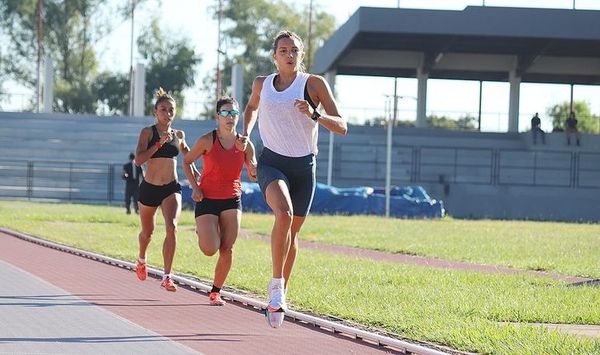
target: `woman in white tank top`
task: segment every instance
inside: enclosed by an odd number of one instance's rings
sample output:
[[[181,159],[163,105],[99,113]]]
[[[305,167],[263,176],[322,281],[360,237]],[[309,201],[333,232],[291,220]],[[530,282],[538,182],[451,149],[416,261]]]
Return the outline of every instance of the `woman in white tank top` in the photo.
[[[296,33],[281,30],[274,40],[272,58],[277,68],[277,73],[266,76],[260,76],[255,79],[252,86],[252,92],[244,113],[244,126],[242,139],[247,140],[259,116],[259,130],[264,148],[258,162],[258,180],[263,194],[267,203],[274,213],[275,221],[271,235],[272,259],[272,279],[268,286],[269,302],[266,312],[268,324],[275,328],[281,326],[286,308],[285,295],[297,252],[299,231],[308,214],[314,193],[315,183],[315,157],[317,153],[318,125],[344,136],[347,132],[347,124],[338,112],[337,105],[328,84],[322,77],[304,73],[302,62],[304,55],[302,40]],[[322,105],[323,111],[317,111],[318,106]]]

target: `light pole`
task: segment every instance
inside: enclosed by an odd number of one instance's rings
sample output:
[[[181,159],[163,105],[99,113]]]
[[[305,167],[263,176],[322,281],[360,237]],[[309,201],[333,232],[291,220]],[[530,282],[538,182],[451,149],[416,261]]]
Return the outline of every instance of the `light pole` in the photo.
[[[393,133],[392,135],[393,128],[397,120],[397,109],[399,96],[397,94],[397,76],[394,79],[394,88],[393,101],[391,107],[392,111],[388,119],[387,135],[386,152],[386,175],[385,198],[385,217],[390,217],[391,190],[391,179],[392,157],[392,144]]]
[[[308,31],[307,52],[307,68],[306,68],[310,73],[312,62],[311,64],[312,44],[312,30],[313,20],[312,22],[313,16],[313,2],[314,1],[310,0],[309,5],[309,12],[308,27]]]
[[[216,80],[215,103],[221,95],[222,79],[220,65],[220,57],[222,53],[221,46],[221,32],[222,10],[223,4],[222,0],[218,0],[218,16],[217,29],[218,35],[217,42],[218,40],[217,47],[217,52],[216,75]]]
[[[38,0],[38,4],[37,39],[37,73],[36,78],[37,76],[36,89],[36,112],[39,113],[40,111],[40,103],[41,85],[40,81],[41,61],[42,50],[41,46],[42,28],[42,6],[43,8],[42,0]]]
[[[134,15],[136,3],[135,0],[132,0],[131,9],[131,27],[130,50],[130,61],[129,84],[129,98],[128,115],[133,116],[134,99],[133,98],[134,87],[133,78],[133,58],[134,36]]]
[[[394,93],[392,97],[393,100],[391,106],[392,111],[389,115],[387,123],[386,159],[386,179],[385,194],[386,198],[385,203],[385,216],[390,217],[391,191],[391,180],[392,160],[393,134],[393,128],[396,124],[398,120],[398,101],[401,99],[412,99],[417,101],[417,98],[412,96],[399,96],[397,93],[398,86],[397,77],[394,77]],[[388,94],[386,97],[390,97]]]

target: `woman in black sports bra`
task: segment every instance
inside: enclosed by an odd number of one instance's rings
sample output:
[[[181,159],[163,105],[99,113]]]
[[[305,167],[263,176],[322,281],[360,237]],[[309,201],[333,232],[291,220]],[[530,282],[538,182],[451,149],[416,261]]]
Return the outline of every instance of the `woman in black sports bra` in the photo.
[[[138,139],[135,162],[139,166],[146,163],[146,173],[140,186],[138,202],[141,222],[141,230],[139,234],[139,254],[136,266],[136,274],[140,280],[145,280],[147,276],[146,259],[146,251],[152,237],[155,226],[155,215],[160,205],[165,221],[166,236],[163,245],[164,271],[163,279],[161,286],[168,291],[176,291],[176,287],[171,277],[171,270],[176,248],[176,239],[177,221],[180,215],[182,203],[181,196],[181,187],[178,182],[177,171],[177,156],[180,151],[186,153],[190,150],[185,141],[184,131],[172,129],[171,125],[176,113],[176,101],[161,88],[157,94],[157,99],[153,110],[157,121],[155,125],[143,128]]]

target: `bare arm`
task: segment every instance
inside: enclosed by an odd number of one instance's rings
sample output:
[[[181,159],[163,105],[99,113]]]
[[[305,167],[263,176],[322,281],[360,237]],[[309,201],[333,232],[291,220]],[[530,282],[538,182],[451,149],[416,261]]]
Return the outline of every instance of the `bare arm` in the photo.
[[[247,138],[250,135],[255,124],[258,116],[258,108],[260,100],[260,93],[262,89],[265,78],[264,76],[258,76],[254,81],[252,87],[252,91],[244,112],[244,121],[243,130],[242,136]]]
[[[191,184],[199,178],[200,174],[196,166],[194,161],[186,165],[185,159],[190,151],[190,149],[185,139],[185,131],[179,130],[175,133],[179,140],[179,150],[183,153],[184,161],[182,165],[183,170],[190,184]]]
[[[195,166],[195,161],[198,159],[210,149],[212,134],[208,133],[198,138],[194,145],[184,156],[183,168],[186,175],[192,188],[192,199],[198,202],[202,200],[203,196],[200,186],[200,173]]]
[[[156,145],[150,146],[148,149],[147,147],[152,138],[152,130],[150,127],[146,127],[141,130],[138,140],[135,157],[135,165],[140,166],[146,162],[159,149]],[[173,135],[172,131],[167,134],[161,137],[158,143],[162,145],[172,140]]]
[[[324,112],[320,112],[321,116],[318,118],[317,122],[330,131],[342,135],[346,135],[348,129],[346,121],[341,116],[338,110],[337,104],[333,96],[333,94],[326,80],[320,76],[311,75],[307,83],[309,94],[317,106],[322,105]],[[306,110],[300,110],[304,113],[309,117],[312,117],[313,112],[312,108],[306,107]]]
[[[253,143],[249,140],[245,152],[245,162],[246,168],[250,181],[255,182],[257,178],[257,163],[255,153],[255,149]]]
[[[151,129],[146,127],[141,130],[138,140],[136,149],[135,160],[135,165],[140,166],[146,162],[146,161],[159,149],[153,146],[147,149],[147,146],[151,139],[152,135]]]

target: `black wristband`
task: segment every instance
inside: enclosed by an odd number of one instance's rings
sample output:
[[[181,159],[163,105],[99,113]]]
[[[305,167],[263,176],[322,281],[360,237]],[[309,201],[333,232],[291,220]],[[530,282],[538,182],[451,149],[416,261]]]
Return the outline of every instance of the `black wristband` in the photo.
[[[321,114],[315,109],[312,114],[311,119],[316,122],[317,122],[317,121],[321,116]]]

